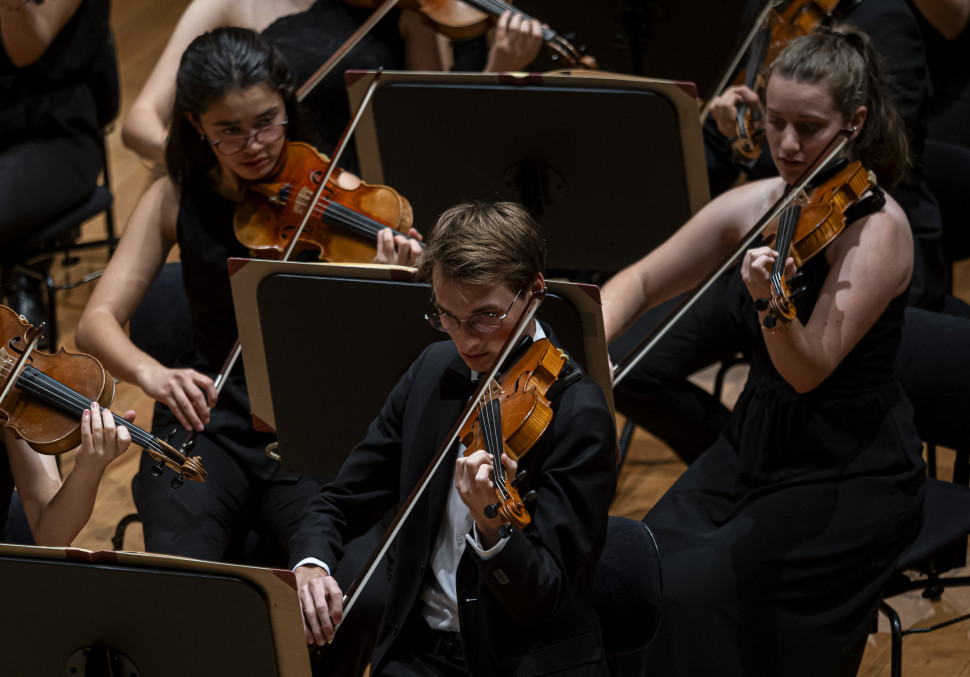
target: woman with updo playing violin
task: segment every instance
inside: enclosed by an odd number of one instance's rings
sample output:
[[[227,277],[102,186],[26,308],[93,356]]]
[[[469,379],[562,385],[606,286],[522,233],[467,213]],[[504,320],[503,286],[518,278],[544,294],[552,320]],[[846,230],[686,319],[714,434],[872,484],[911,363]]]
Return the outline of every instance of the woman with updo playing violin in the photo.
[[[889,196],[846,219],[845,230],[799,268],[794,320],[767,319],[776,290],[771,278],[775,260],[784,255],[784,278],[795,274],[794,258],[762,243],[746,251],[725,296],[738,329],[747,339],[752,356],[750,375],[728,423],[713,446],[695,461],[643,519],[656,535],[662,563],[665,605],[660,630],[648,649],[646,675],[855,675],[880,597],[898,556],[919,529],[924,477],[922,446],[913,426],[912,408],[892,373],[913,264],[912,232],[899,205]],[[842,155],[874,172],[881,184],[891,189],[907,166],[907,149],[899,119],[890,102],[881,64],[865,35],[847,27],[836,32],[825,30],[793,41],[769,68],[764,102],[768,144],[780,177],[746,184],[718,196],[656,250],[612,279],[602,291],[607,338],[611,342],[647,309],[690,289],[734,251],[746,233],[805,171],[844,127],[853,131]]]
[[[172,492],[168,478],[152,476],[151,461],[145,461],[133,482],[133,496],[144,526],[147,551],[221,561],[232,538],[247,528],[252,515],[258,515],[284,553],[303,504],[319,487],[307,477],[286,474],[264,451],[272,438],[253,429],[242,365],[236,365],[218,396],[212,380],[229,355],[237,336],[227,265],[229,257],[249,257],[249,250],[235,239],[233,217],[242,186],[271,175],[283,157],[290,139],[305,138],[293,97],[294,82],[280,55],[265,39],[248,29],[224,28],[199,36],[186,50],[179,69],[166,155],[169,173],[150,187],[134,210],[122,238],[79,323],[76,340],[118,377],[136,384],[157,401],[152,428],[162,437],[177,426],[181,429],[172,444],[177,446],[188,430],[199,432],[193,453],[203,457],[208,473],[205,483],[188,483]],[[165,366],[132,343],[124,327],[176,243],[179,247],[184,287],[189,300],[193,346],[174,369]],[[409,264],[418,250],[417,241],[393,237],[389,231],[378,235],[376,261]]]

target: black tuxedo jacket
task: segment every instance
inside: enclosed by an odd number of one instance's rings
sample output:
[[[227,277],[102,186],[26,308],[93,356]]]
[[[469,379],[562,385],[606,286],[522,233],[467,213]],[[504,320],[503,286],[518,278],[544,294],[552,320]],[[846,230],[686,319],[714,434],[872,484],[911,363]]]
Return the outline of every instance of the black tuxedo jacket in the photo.
[[[605,539],[608,511],[616,485],[614,422],[599,386],[587,376],[566,388],[553,401],[554,419],[540,440],[519,462],[528,472],[519,489],[522,495],[534,488],[538,496],[530,507],[532,522],[523,530],[514,530],[502,551],[485,561],[467,547],[457,573],[459,616],[465,655],[471,675],[606,675],[610,672],[591,598],[593,575]],[[362,443],[354,449],[335,480],[309,503],[291,545],[291,564],[312,556],[332,565],[341,559],[343,544],[368,530],[385,511],[405,501],[465,407],[468,397],[442,393],[441,380],[447,368],[469,375],[451,340],[428,347],[392,391]],[[453,481],[454,462],[445,459],[392,546],[389,591],[372,663],[372,675],[377,672],[416,605]]]

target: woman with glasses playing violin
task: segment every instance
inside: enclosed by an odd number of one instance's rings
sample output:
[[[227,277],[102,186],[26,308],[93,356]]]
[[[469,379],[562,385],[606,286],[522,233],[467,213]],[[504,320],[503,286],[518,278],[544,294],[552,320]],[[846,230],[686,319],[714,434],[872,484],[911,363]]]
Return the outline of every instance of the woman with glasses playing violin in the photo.
[[[592,599],[592,576],[605,540],[608,509],[615,490],[615,427],[601,389],[586,375],[551,397],[553,416],[548,429],[520,460],[521,469],[503,453],[507,473],[526,470],[518,490],[536,491],[528,526],[501,534],[502,519],[488,516],[487,506],[496,502],[496,491],[490,480],[492,458],[482,449],[465,457],[459,443],[451,447],[396,539],[385,613],[380,625],[370,675],[386,676],[480,675],[484,677],[525,674],[610,675]],[[342,588],[328,571],[347,541],[367,530],[379,514],[405,501],[470,399],[470,376],[490,370],[534,293],[543,289],[544,246],[539,227],[522,207],[509,203],[459,205],[442,214],[418,263],[420,275],[433,286],[433,308],[426,319],[451,339],[428,346],[394,388],[363,441],[351,452],[334,483],[325,486],[307,507],[291,551],[309,643],[354,641],[347,627],[334,636],[334,625],[343,622]],[[531,320],[526,333],[538,340],[551,330]]]
[[[272,437],[254,431],[242,367],[237,364],[217,398],[213,379],[231,351],[237,336],[226,259],[249,256],[248,249],[235,239],[233,217],[241,182],[258,180],[273,171],[289,139],[306,138],[293,97],[294,81],[278,52],[263,37],[246,29],[224,28],[198,37],[185,53],[179,70],[173,119],[166,151],[169,173],[151,186],[135,208],[117,250],[90,300],[78,326],[77,341],[120,378],[136,384],[157,401],[152,429],[164,438],[174,427],[181,430],[173,442],[177,446],[188,430],[201,431],[193,453],[204,457],[209,474],[206,483],[188,483],[173,492],[168,477],[153,477],[151,463],[145,460],[133,483],[134,499],[144,525],[146,547],[148,551],[223,561],[230,542],[249,527],[253,515],[266,526],[283,558],[303,504],[319,487],[310,479],[283,473],[264,451]],[[175,245],[179,248],[185,292],[189,300],[193,340],[192,351],[182,356],[174,369],[165,366],[133,344],[123,328]],[[415,254],[409,243],[396,248],[394,238],[382,235],[378,241],[378,261],[408,264]]]
[[[855,675],[881,594],[899,555],[919,529],[924,477],[921,442],[914,429],[912,408],[893,372],[913,265],[912,233],[900,206],[889,196],[846,220],[845,230],[799,269],[797,316],[789,322],[765,320],[772,308],[759,301],[773,296],[772,273],[794,274],[794,260],[762,243],[747,250],[720,299],[753,354],[749,378],[725,428],[643,519],[656,534],[662,565],[665,603],[659,633],[648,648],[646,675]],[[780,177],[747,184],[720,195],[656,250],[615,277],[603,289],[607,340],[612,340],[643,311],[689,289],[735,249],[746,233],[802,174],[844,127],[853,130],[843,155],[873,172],[888,190],[900,179],[908,160],[903,128],[892,106],[879,60],[865,34],[850,29],[826,30],[792,41],[768,70],[764,105],[767,141]]]

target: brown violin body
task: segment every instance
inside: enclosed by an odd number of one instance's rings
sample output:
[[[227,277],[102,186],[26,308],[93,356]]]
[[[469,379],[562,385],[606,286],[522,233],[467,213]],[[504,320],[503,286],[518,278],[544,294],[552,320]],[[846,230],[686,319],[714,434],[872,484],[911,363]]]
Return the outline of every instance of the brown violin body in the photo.
[[[773,326],[775,321],[790,322],[796,318],[796,310],[790,299],[791,293],[788,283],[782,275],[787,257],[792,257],[796,268],[801,268],[804,264],[826,248],[846,227],[845,211],[877,184],[875,175],[864,168],[860,162],[856,161],[849,164],[823,183],[813,189],[809,195],[790,209],[797,209],[792,225],[784,226],[785,213],[765,233],[765,241],[781,254],[775,262],[772,272],[773,296],[768,303],[769,314],[777,319],[765,326]]]
[[[80,421],[82,412],[94,402],[107,409],[114,397],[114,381],[95,358],[86,354],[70,353],[61,348],[55,355],[32,349],[23,357],[35,337],[40,335],[41,329],[35,328],[9,308],[0,305],[0,330],[2,337],[0,353],[4,368],[0,371],[0,392],[7,391],[0,404],[0,414],[4,426],[38,452],[48,454],[59,454],[75,448],[81,443]],[[134,442],[144,448],[155,460],[176,470],[181,478],[204,481],[205,473],[198,457],[187,459],[170,446],[115,414],[115,424],[128,428]]]
[[[512,480],[501,469],[500,452],[490,450],[488,427],[490,423],[487,406],[499,406],[503,452],[516,462],[535,445],[552,420],[552,410],[546,394],[550,386],[555,383],[567,357],[545,338],[533,343],[525,354],[491,387],[495,390],[476,417],[470,419],[459,432],[459,439],[466,448],[465,456],[483,448],[493,454],[493,479],[500,502],[494,507],[504,522],[521,529],[531,522],[531,518]]]
[[[6,419],[4,424],[16,437],[24,440],[37,451],[48,454],[58,454],[74,448],[80,444],[80,418],[51,408],[38,400],[25,394],[21,389],[14,386],[0,404],[0,414]],[[109,407],[114,395],[114,383],[96,359],[88,355],[69,353],[62,348],[55,355],[33,350],[30,356],[31,366],[62,383],[68,383],[90,402],[97,401],[102,407]],[[1,382],[4,387],[11,375],[11,370],[27,344],[25,337],[30,325],[24,323],[11,309],[0,306],[0,330],[4,339],[0,352],[4,365]]]
[[[375,257],[377,232],[389,227],[406,237],[413,223],[413,214],[409,202],[390,187],[351,180],[357,188],[341,188],[351,178],[337,167],[316,204],[311,202],[330,163],[328,158],[303,142],[288,142],[279,167],[263,181],[248,183],[234,213],[234,228],[237,239],[251,250],[255,257],[279,259],[289,246],[293,236],[308,211],[312,212],[292,254],[307,250],[315,252],[318,259],[333,262],[369,262]]]

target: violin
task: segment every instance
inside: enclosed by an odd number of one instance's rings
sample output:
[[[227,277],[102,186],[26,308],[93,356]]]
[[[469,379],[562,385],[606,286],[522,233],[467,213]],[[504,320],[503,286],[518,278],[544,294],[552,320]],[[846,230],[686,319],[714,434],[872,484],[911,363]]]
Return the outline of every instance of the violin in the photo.
[[[787,324],[795,319],[796,312],[789,283],[784,277],[786,261],[791,256],[797,269],[826,248],[844,229],[848,222],[847,211],[858,204],[864,194],[877,186],[875,174],[865,169],[860,162],[843,163],[843,167],[811,191],[809,195],[803,195],[782,212],[773,231],[770,225],[766,230],[765,241],[780,253],[772,266],[770,277],[773,297],[756,300],[756,306],[759,311],[768,311],[762,325],[770,330],[780,322]],[[880,192],[875,200],[880,208],[884,198]]]
[[[342,169],[335,168],[320,197],[315,203],[311,203],[330,164],[330,159],[304,142],[288,142],[277,168],[264,180],[248,183],[234,213],[234,229],[237,239],[257,257],[277,259],[290,247],[293,235],[309,210],[310,217],[297,239],[293,254],[303,251],[315,251],[319,259],[331,262],[369,262],[375,257],[378,232],[388,227],[407,237],[413,222],[413,213],[409,202],[392,188],[382,185],[372,185],[361,181],[355,189],[346,189],[339,186]]]
[[[82,413],[96,400],[102,407],[108,407],[114,396],[114,381],[95,358],[86,354],[69,353],[62,348],[54,355],[33,349],[42,334],[43,325],[36,328],[8,307],[0,305],[0,327],[3,343],[0,347],[0,415],[4,426],[38,452],[46,454],[59,454],[75,448],[81,443],[80,421]],[[179,474],[173,481],[174,488],[181,485],[183,478],[202,483],[206,474],[198,457],[187,458],[168,444],[117,415],[112,414],[116,425],[128,429],[134,442],[140,446],[158,463],[151,473],[160,475],[164,464]]]
[[[497,18],[507,11],[531,21],[532,17],[502,0],[400,0],[399,5],[404,8],[421,13],[431,24],[436,31],[453,40],[465,40],[479,36],[491,28]],[[553,59],[562,61],[569,68],[597,69],[596,59],[590,55],[584,55],[567,40],[550,28],[542,26],[542,34],[543,40],[553,53]],[[368,9],[375,9],[381,5],[381,0],[345,0],[348,4]]]
[[[522,529],[532,521],[525,505],[533,500],[535,493],[531,492],[521,499],[516,486],[524,473],[519,473],[514,479],[509,478],[500,460],[503,452],[516,462],[535,445],[552,420],[552,411],[547,394],[549,389],[557,380],[568,357],[545,338],[533,343],[525,354],[496,381],[490,382],[483,399],[478,405],[475,417],[468,420],[459,431],[459,439],[466,448],[464,453],[467,457],[481,448],[492,455],[492,480],[499,502],[486,508],[485,515],[490,519],[500,516],[504,522],[500,530],[502,537],[509,535],[511,526]]]
[[[775,59],[784,47],[793,39],[812,33],[829,20],[837,7],[839,0],[793,0],[780,14],[774,11],[770,12],[764,26],[760,29],[753,43],[746,68],[735,79],[734,85],[742,84],[757,92],[764,87],[763,72]],[[747,104],[741,104],[737,112],[738,134],[732,145],[732,152],[736,161],[753,161],[760,153],[760,143],[764,135],[764,128],[761,113],[754,113]]]

